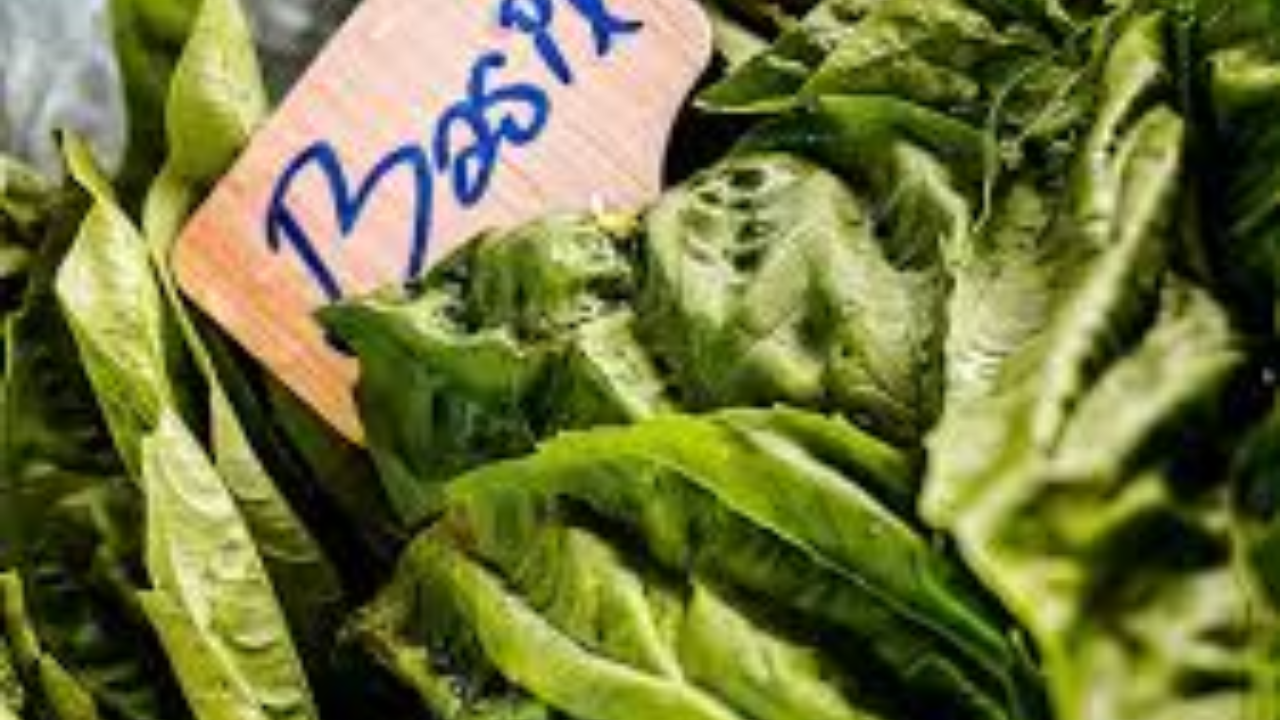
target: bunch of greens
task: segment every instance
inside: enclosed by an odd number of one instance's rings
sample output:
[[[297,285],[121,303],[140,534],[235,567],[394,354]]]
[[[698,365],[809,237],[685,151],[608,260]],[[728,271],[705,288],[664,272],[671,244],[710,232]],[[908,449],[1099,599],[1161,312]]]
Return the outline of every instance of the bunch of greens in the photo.
[[[324,309],[319,319],[357,354],[368,451],[345,446],[186,304],[175,289],[167,252],[189,213],[235,158],[268,109],[246,20],[235,0],[115,0],[110,8],[131,127],[123,170],[110,177],[74,135],[60,139],[69,180],[61,186],[3,156],[0,160],[0,720],[385,717],[458,719],[961,720],[1272,720],[1280,715],[1280,100],[1280,9],[1268,0],[784,0],[719,0],[710,6],[720,59],[679,126],[672,187],[648,207],[618,213],[557,215],[480,236],[413,283]]]

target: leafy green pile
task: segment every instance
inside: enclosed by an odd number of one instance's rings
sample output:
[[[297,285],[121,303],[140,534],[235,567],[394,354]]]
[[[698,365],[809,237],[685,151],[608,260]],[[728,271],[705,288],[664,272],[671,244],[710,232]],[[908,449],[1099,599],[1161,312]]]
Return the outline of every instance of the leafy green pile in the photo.
[[[235,0],[116,0],[111,9],[132,126],[124,171],[109,178],[75,136],[61,138],[69,180],[61,187],[0,155],[0,720],[329,718],[835,720],[942,718],[994,720],[1270,720],[1280,716],[1280,51],[1280,8],[1268,0],[820,0],[719,0],[711,10],[721,58],[678,128],[672,187],[650,206],[619,214],[560,214],[479,237],[413,283],[324,309],[320,320],[358,355],[367,451],[346,446],[181,300],[167,252],[189,213],[228,167],[269,108],[244,17]]]
[[[406,296],[398,291],[325,310],[323,319],[362,359],[361,399],[372,449],[390,498],[407,522],[416,522],[436,511],[438,487],[457,473],[493,459],[522,454],[559,430],[637,421],[666,412],[781,403],[843,413],[905,448],[917,444],[936,411],[940,387],[929,357],[943,336],[932,316],[943,308],[942,276],[911,268],[883,248],[857,198],[837,177],[794,156],[757,155],[721,163],[667,193],[643,218],[560,216],[480,239],[452,256]]]
[[[563,713],[571,717],[686,717],[690,718],[1037,717],[1039,697],[1030,666],[1007,634],[1008,621],[962,570],[891,509],[910,501],[910,472],[899,454],[846,424],[793,410],[737,410],[699,418],[674,414],[630,427],[563,435],[526,459],[489,465],[450,484],[444,514],[407,549],[395,581],[357,621],[354,632],[442,717],[507,717],[501,713]]]

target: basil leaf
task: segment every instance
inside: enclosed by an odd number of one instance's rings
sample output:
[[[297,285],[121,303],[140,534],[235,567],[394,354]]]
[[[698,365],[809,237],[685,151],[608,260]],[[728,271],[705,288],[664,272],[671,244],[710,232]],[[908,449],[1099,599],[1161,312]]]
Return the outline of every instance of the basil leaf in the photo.
[[[876,4],[876,0],[827,0],[818,5],[769,47],[699,94],[697,101],[700,107],[717,112],[759,112],[787,108],[808,78],[842,40],[854,31],[856,25]]]
[[[132,223],[114,202],[114,196],[83,147],[73,139],[67,147],[71,173],[91,195],[94,201],[82,224],[78,238],[59,269],[56,284],[58,298],[81,353],[82,360],[120,455],[135,478],[140,468],[139,446],[163,408],[184,406],[172,379],[181,360],[175,345],[174,331],[150,264],[146,246]]]
[[[263,562],[236,504],[198,444],[176,417],[166,411],[142,444],[142,478],[146,499],[146,566],[156,589],[144,597],[144,606],[166,646],[193,710],[201,717],[225,717],[225,707],[212,711],[204,694],[210,692],[248,712],[250,717],[301,719],[317,717],[308,684]]]
[[[234,1],[206,0],[194,22],[189,41],[174,72],[169,127],[176,146],[145,204],[146,237],[145,241],[83,158],[73,149],[76,177],[95,192],[95,204],[75,249],[61,270],[63,303],[80,340],[95,387],[107,408],[124,405],[124,410],[106,410],[117,441],[136,478],[139,438],[151,429],[161,410],[176,409],[193,428],[208,430],[213,457],[221,477],[241,505],[301,638],[311,647],[321,648],[334,627],[343,596],[340,582],[322,549],[274,484],[231,403],[223,384],[237,381],[228,370],[215,367],[210,351],[183,305],[168,265],[168,249],[199,194],[231,161],[265,106],[245,20]],[[195,120],[203,142],[180,141]],[[108,317],[132,325],[114,329]],[[114,236],[109,243],[94,237],[99,234]],[[132,338],[151,337],[137,345]]]
[[[164,124],[164,110],[173,68],[189,34],[198,5],[181,0],[109,0],[111,28],[126,102],[128,138],[120,182],[127,205],[134,211],[150,179],[162,164],[166,151]]]
[[[190,362],[161,280],[157,277],[147,245],[106,194],[99,177],[83,164],[74,171],[95,194],[95,205],[82,228],[81,235],[59,272],[59,294],[123,456],[136,458],[130,474],[141,483],[149,508],[155,503],[158,490],[145,481],[146,469],[141,465],[145,442],[165,416],[177,423],[179,387],[188,393],[195,389],[171,368]],[[238,511],[222,522],[248,522],[238,532],[255,531],[282,582],[296,583],[290,588],[309,614],[299,624],[308,629],[326,621],[313,611],[330,603],[333,596],[325,592],[337,582],[300,522],[289,512],[248,445],[223,396],[215,389],[209,396],[209,417],[218,473],[213,476],[222,492],[232,491],[252,521],[243,520]],[[303,707],[289,717],[306,717],[313,712],[305,678],[277,678],[272,682],[295,682]],[[194,709],[201,704],[191,694],[200,692],[186,663],[175,666]],[[298,662],[285,624],[275,629],[284,636],[280,662]],[[122,326],[154,341],[149,346],[133,344],[137,337],[119,336],[114,328]],[[162,532],[149,513],[147,527],[152,539]],[[330,582],[297,588],[299,577]],[[269,583],[258,591],[267,593],[274,607],[275,592]],[[178,603],[177,607],[187,613],[197,612],[190,604]],[[204,633],[199,616],[187,620]],[[107,307],[114,315],[105,319],[97,314]],[[234,661],[227,672],[245,673]],[[173,623],[156,627],[163,634]],[[270,705],[273,699],[254,698]]]
[[[202,335],[182,300],[169,263],[169,252],[184,222],[205,190],[228,168],[266,113],[266,101],[247,22],[235,0],[205,0],[192,26],[190,37],[174,70],[166,112],[171,151],[144,202],[144,228],[153,256],[155,273],[186,350],[208,391],[207,407],[211,454],[223,480],[236,498],[259,545],[293,626],[306,646],[318,652],[328,640],[343,601],[341,582],[321,547],[278,488],[253,444],[231,396],[246,398],[251,394],[242,388],[248,381],[232,363],[214,364],[223,340]]]
[[[901,486],[910,467],[885,461],[888,448],[844,423],[792,411],[733,411],[700,418],[671,414],[634,425],[561,435],[530,457],[477,470],[449,485],[444,516],[412,544],[393,584],[359,619],[354,632],[438,713],[463,715],[493,698],[531,696],[576,718],[640,717],[659,706],[694,717],[792,717],[803,711],[833,717],[908,717],[943,711],[962,717],[1034,717],[1038,700],[1025,659],[1004,636],[1003,615],[952,560],[860,486],[859,477],[876,477],[867,487]],[[711,669],[713,658],[754,652],[778,661],[777,673],[754,674],[730,668]],[[823,650],[843,642],[862,648],[856,657]]]

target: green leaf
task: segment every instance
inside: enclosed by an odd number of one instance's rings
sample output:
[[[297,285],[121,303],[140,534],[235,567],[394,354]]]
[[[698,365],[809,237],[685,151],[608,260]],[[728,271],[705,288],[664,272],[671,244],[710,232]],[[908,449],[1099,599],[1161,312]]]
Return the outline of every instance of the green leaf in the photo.
[[[971,400],[993,392],[1008,361],[1041,334],[1053,315],[1079,255],[1067,237],[1053,230],[1053,221],[1063,203],[1027,178],[1015,178],[1002,188],[986,222],[963,242],[956,244],[948,255],[947,264],[953,283],[948,303],[948,328],[945,350],[947,404],[955,403],[962,407]]]
[[[157,271],[147,244],[108,196],[99,194],[81,229],[80,236],[59,272],[58,293],[90,378],[120,452],[135,479],[140,476],[141,439],[152,430],[161,413],[184,409],[186,415],[208,424],[215,461],[222,480],[243,507],[254,536],[261,545],[282,592],[288,592],[298,629],[317,644],[332,626],[332,612],[341,592],[337,577],[309,532],[289,507],[259,461],[223,393],[216,374],[176,297],[176,292]],[[203,388],[190,380],[191,353],[206,384]],[[207,392],[207,407],[193,407],[196,392]],[[83,182],[92,189],[101,180],[82,171]]]
[[[990,254],[981,273],[1005,275],[997,289],[1027,297],[1034,315],[998,343],[997,363],[978,386],[959,386],[964,402],[949,403],[931,444],[934,478],[925,485],[924,516],[941,527],[949,527],[970,491],[981,493],[996,468],[1015,462],[1025,443],[1052,453],[1074,411],[1095,378],[1128,350],[1147,328],[1158,308],[1164,274],[1175,238],[1172,228],[1181,199],[1183,121],[1163,104],[1163,73],[1151,67],[1162,57],[1158,40],[1161,26],[1157,16],[1141,16],[1127,22],[1102,73],[1106,78],[1096,120],[1074,163],[1064,201],[1048,206],[1034,199],[1039,192],[1024,189],[1026,206],[997,207],[990,229],[1028,213],[1031,247]],[[974,340],[956,335],[953,349],[988,341],[967,327],[966,315],[986,308],[953,304],[951,326],[978,336]],[[949,357],[950,378],[966,372],[964,354]],[[972,269],[960,268],[960,293],[965,293]],[[1033,273],[1026,270],[1027,256],[1041,267]],[[1013,242],[1028,235],[1021,231],[1001,242]]]
[[[203,0],[174,73],[166,107],[170,153],[144,202],[144,229],[165,301],[206,390],[210,451],[223,482],[236,499],[265,560],[290,619],[304,645],[319,652],[329,638],[343,600],[341,582],[320,545],[277,486],[253,445],[232,397],[249,398],[240,369],[229,363],[214,364],[221,338],[205,338],[185,306],[169,263],[169,254],[183,224],[204,192],[224,173],[248,141],[249,135],[266,114],[267,104],[249,28],[237,0]]]
[[[96,199],[77,242],[59,272],[59,295],[117,444],[143,488],[148,508],[148,564],[161,589],[177,598],[175,604],[201,633],[214,633],[202,639],[216,652],[227,653],[226,643],[249,643],[245,658],[236,658],[230,669],[239,682],[262,683],[268,696],[249,695],[280,717],[311,717],[315,711],[287,629],[280,618],[275,593],[265,575],[247,578],[253,617],[232,619],[264,625],[246,630],[279,634],[262,653],[267,666],[255,666],[255,639],[237,635],[247,628],[209,628],[209,604],[224,614],[225,595],[191,597],[183,589],[156,577],[166,566],[158,565],[156,543],[176,532],[172,552],[193,551],[189,545],[211,549],[199,544],[201,530],[218,539],[213,523],[199,524],[185,515],[176,530],[166,524],[173,509],[199,510],[182,505],[172,476],[194,464],[198,476],[184,479],[211,497],[242,502],[253,520],[246,525],[237,506],[205,508],[218,511],[237,557],[248,556],[251,573],[262,569],[249,527],[259,536],[283,582],[318,581],[312,586],[292,588],[307,616],[300,615],[300,626],[310,630],[328,622],[316,609],[331,607],[336,578],[315,545],[269,481],[218,387],[212,388],[207,413],[218,470],[208,468],[201,448],[182,446],[182,440],[194,443],[176,413],[185,406],[189,415],[206,418],[178,396],[193,397],[199,389],[177,370],[190,361],[178,321],[184,318],[169,301],[173,296],[154,267],[150,248],[114,203],[105,184],[74,146],[70,150],[76,176]],[[184,434],[179,440],[149,441],[166,417],[169,435]],[[176,666],[191,702],[192,686],[187,665]],[[163,445],[146,465],[147,445]],[[242,676],[263,671],[275,673],[246,681]],[[298,697],[272,697],[273,690]]]
[[[680,682],[641,674],[623,665],[603,662],[555,630],[546,620],[518,600],[504,593],[501,581],[446,546],[423,544],[415,547],[415,568],[427,583],[445,583],[449,593],[455,594],[462,619],[473,627],[479,642],[505,676],[572,716],[596,720],[624,720],[637,717],[679,717],[694,720],[738,720],[743,717],[704,692]]]
[[[41,235],[42,227],[47,221],[51,205],[56,204],[58,197],[54,189],[32,169],[7,155],[0,154],[0,247],[6,251],[5,265],[0,266],[0,288],[14,281],[23,268],[21,264],[9,265],[25,255],[18,255],[19,250],[32,250]]]
[[[81,358],[118,450],[133,477],[140,471],[140,440],[151,431],[162,409],[182,406],[172,379],[178,361],[170,318],[166,312],[162,292],[152,270],[146,245],[131,221],[115,203],[114,196],[83,145],[72,138],[66,148],[73,177],[91,194],[92,204],[73,245],[58,271],[56,286],[57,297],[80,350]]]
[[[134,598],[142,582],[141,531],[141,507],[135,489],[125,484],[123,478],[116,478],[66,497],[45,510],[45,518],[25,566],[24,583],[32,626],[42,645],[91,696],[104,715],[130,720],[155,720],[187,716],[185,705],[158,645]]]
[[[1262,718],[1274,712],[1276,626],[1249,577],[1248,546],[1232,528],[1231,489],[1213,465],[1219,440],[1204,429],[1224,427],[1247,361],[1247,349],[1222,304],[1169,268],[1183,269],[1178,225],[1188,216],[1186,122],[1171,108],[1174,87],[1168,23],[1161,15],[1121,11],[1098,31],[1096,106],[1068,171],[1021,172],[991,208],[982,232],[950,263],[957,275],[948,348],[949,397],[942,420],[929,439],[930,468],[921,505],[926,518],[955,536],[962,554],[1030,632],[1044,660],[1054,714],[1062,720],[1218,717]]]
[[[164,129],[168,139],[168,155],[151,184],[143,204],[143,225],[146,235],[161,259],[160,266],[167,272],[169,251],[189,215],[205,192],[226,172],[248,142],[253,131],[264,120],[269,108],[250,31],[238,0],[202,0],[168,85],[164,107]]]
[[[712,26],[713,42],[718,54],[731,68],[740,66],[769,47],[767,41],[755,31],[743,23],[732,17],[714,4],[708,3],[703,5]]]
[[[1075,84],[1076,44],[1066,25],[1058,21],[1056,10],[1034,1],[1030,3],[898,0],[827,0],[786,31],[769,49],[758,53],[701,93],[697,101],[702,108],[719,113],[771,113],[799,109],[819,99],[848,96],[887,96],[937,109],[976,124],[1002,129],[1010,125],[1030,134],[1035,127],[1061,122],[1072,114],[1075,102],[1065,90]]]
[[[772,46],[756,55],[699,94],[697,101],[700,108],[716,112],[766,112],[786,108],[818,66],[848,36],[856,30],[857,24],[876,4],[876,0],[827,0],[818,5],[793,27],[782,34]]]
[[[7,720],[20,720],[22,711],[26,703],[26,690],[21,684],[7,640],[0,639],[0,719]]]
[[[165,108],[165,121],[169,150],[165,169],[195,182],[208,182],[222,175],[247,142],[248,137],[266,115],[268,105],[248,24],[237,0],[202,0],[188,39],[174,71]]]
[[[143,191],[162,164],[166,149],[164,126],[164,109],[174,65],[188,36],[197,5],[183,0],[109,0],[111,27],[127,105],[128,143],[121,181],[124,196],[130,205],[141,199]]]
[[[146,495],[146,565],[156,590],[144,600],[195,712],[208,711],[203,693],[211,692],[236,698],[237,707],[246,707],[266,718],[300,719],[317,717],[308,684],[263,562],[237,506],[198,444],[176,417],[166,411],[143,444],[143,483]]]
[[[139,432],[149,429],[161,408],[179,408],[195,428],[208,428],[212,455],[223,481],[239,502],[300,636],[309,647],[321,648],[332,631],[342,599],[341,583],[318,543],[282,495],[251,444],[224,385],[244,381],[226,368],[215,368],[209,349],[183,304],[168,264],[168,251],[200,194],[227,168],[266,109],[247,25],[234,0],[209,0],[201,6],[174,74],[167,110],[172,152],[145,203],[146,239],[142,239],[104,193],[97,194],[102,214],[113,215],[122,237],[114,244],[63,268],[68,295],[90,292],[96,282],[103,289],[78,301],[82,341],[113,347],[127,341],[108,327],[90,306],[122,301],[124,291],[136,294],[131,308],[115,307],[112,314],[118,318],[137,317],[135,331],[157,339],[149,357],[130,363],[135,367],[147,362],[157,367],[146,373],[96,383],[101,397],[105,387],[126,387],[126,395],[144,403],[132,428],[124,429],[126,458],[136,455]],[[76,277],[103,271],[113,261],[134,273],[133,288],[111,287],[104,278]],[[86,234],[101,231],[86,223]],[[88,335],[107,333],[95,341]],[[200,139],[183,136],[194,131]],[[79,173],[83,183],[90,172]],[[89,358],[88,367],[100,365]]]
[[[466,246],[433,269],[423,285],[404,294],[393,291],[322,310],[321,319],[362,357],[363,371],[357,391],[369,444],[390,502],[407,524],[419,522],[439,505],[439,482],[486,459],[515,455],[530,449],[537,439],[562,427],[640,418],[665,406],[660,381],[633,337],[624,302],[631,294],[633,270],[625,254],[629,241],[588,217],[551,217],[504,234],[488,236]]]
[[[1149,498],[1144,504],[1129,503],[1108,513],[1109,525],[1088,552],[1094,578],[1086,616],[1063,638],[1060,653],[1049,660],[1062,718],[1096,717],[1100,712],[1114,718],[1234,718],[1258,720],[1275,716],[1280,689],[1275,652],[1280,634],[1276,616],[1248,580],[1245,547],[1228,527],[1233,524],[1222,492],[1193,503],[1159,495],[1154,487],[1160,478],[1133,478],[1130,498],[1145,485]]]
[[[1236,453],[1230,469],[1243,498],[1244,511],[1255,517],[1255,522],[1249,525],[1249,559],[1261,589],[1274,609],[1280,610],[1280,392],[1274,392],[1270,412],[1252,428]]]
[[[1203,452],[1202,443],[1188,442],[1199,428],[1213,426],[1224,392],[1243,365],[1244,355],[1222,309],[1202,292],[1173,281],[1163,293],[1159,318],[1128,353],[1091,381],[1056,444],[1046,449],[1033,443],[1029,418],[1043,384],[1032,371],[983,401],[959,404],[931,440],[934,462],[925,495],[926,511],[946,510],[946,521],[966,557],[1030,630],[1044,655],[1056,713],[1066,719],[1095,717],[1103,702],[1107,718],[1213,717],[1207,710],[1194,710],[1202,700],[1218,710],[1244,698],[1263,697],[1248,681],[1231,681],[1220,690],[1236,700],[1218,700],[1215,683],[1198,690],[1200,655],[1184,654],[1169,628],[1200,620],[1194,605],[1180,605],[1181,587],[1200,588],[1203,582],[1172,567],[1167,593],[1145,584],[1151,557],[1173,563],[1197,546],[1198,529],[1185,542],[1167,534],[1165,516],[1180,517],[1175,484],[1159,473],[1142,475],[1144,467],[1169,467],[1181,455]],[[1129,631],[1110,626],[1095,603],[1117,603],[1115,623],[1144,622],[1134,646],[1111,647]],[[1228,625],[1248,621],[1233,599],[1208,609]],[[1142,677],[1146,682],[1120,686],[1106,680],[1117,677]],[[1204,633],[1211,645],[1219,630],[1190,626],[1188,634]],[[1132,599],[1116,585],[1121,575],[1136,588]],[[964,495],[947,491],[948,484],[967,487]],[[1148,674],[1144,669],[1153,662],[1163,669]],[[1148,613],[1161,618],[1145,626]],[[1206,589],[1219,580],[1203,580]]]
[[[932,107],[965,107],[983,99],[983,79],[979,74],[982,68],[1010,64],[1015,53],[1032,51],[1024,39],[1001,36],[991,19],[960,0],[935,0],[925,3],[914,0],[882,0],[835,49],[798,90],[802,96],[892,93]]]
[[[1215,51],[1208,58],[1211,125],[1209,149],[1205,150],[1206,193],[1210,210],[1204,231],[1213,268],[1224,289],[1235,300],[1241,322],[1259,334],[1280,334],[1280,237],[1276,220],[1280,207],[1280,178],[1274,159],[1280,155],[1280,133],[1275,130],[1273,119],[1280,110],[1280,49],[1274,45],[1273,21],[1250,24],[1243,41]],[[1231,8],[1220,16],[1228,18],[1245,14],[1240,8]]]
[[[251,687],[247,687],[238,670],[218,654],[216,649],[203,635],[202,631],[180,607],[162,592],[144,592],[139,595],[140,602],[165,647],[174,670],[183,686],[189,704],[195,716],[201,720],[267,720],[273,716],[267,713]]]
[[[1182,122],[1170,111],[1156,110],[1140,121],[1118,152],[1117,180],[1124,184],[1115,190],[1115,209],[1109,213],[1105,251],[1066,305],[1055,329],[1058,338],[1048,359],[1043,390],[1033,420],[1033,441],[1044,446],[1054,443],[1091,374],[1118,354],[1125,341],[1149,317],[1158,292],[1161,271],[1167,261],[1171,225],[1178,196],[1182,135]],[[1096,216],[1082,215],[1080,230],[1089,235]]]
[[[357,622],[354,633],[437,713],[464,717],[472,701],[527,693],[577,718],[645,717],[658,702],[691,716],[787,718],[815,711],[820,717],[913,717],[948,711],[958,717],[1036,717],[1036,691],[1023,658],[1006,638],[1002,615],[954,562],[863,488],[902,487],[911,471],[892,450],[842,422],[791,411],[733,411],[700,418],[670,414],[628,427],[564,434],[525,459],[487,466],[450,484],[444,517],[412,544],[394,582]],[[711,669],[712,659],[751,653],[777,661],[772,671],[755,673],[748,666]],[[827,650],[844,645],[860,647],[857,657]]]
[[[21,309],[6,322],[4,346],[9,354],[0,388],[0,503],[5,518],[0,563],[23,570],[22,593],[29,599],[27,613],[33,638],[61,670],[49,670],[53,683],[79,685],[105,714],[131,720],[182,717],[181,706],[150,634],[133,607],[130,567],[138,558],[136,544],[123,539],[122,525],[137,533],[136,518],[123,517],[132,498],[121,467],[79,359],[75,343],[59,312],[54,290],[55,273],[70,245],[85,204],[72,192],[40,201],[41,212],[25,218],[33,252]]]
[[[340,544],[351,559],[333,558],[346,577],[355,576],[354,584],[368,586],[380,581],[394,560],[394,554],[404,543],[392,510],[380,488],[377,472],[367,450],[350,443],[279,382],[268,381],[267,388],[268,417],[280,440],[277,444],[294,454],[294,475],[302,481],[310,481],[323,490],[352,525],[348,542]],[[330,538],[339,534],[335,522],[325,526]]]
[[[33,703],[54,720],[98,720],[99,715],[92,697],[61,665],[55,658],[45,652],[31,624],[21,578],[13,572],[0,573],[0,630],[7,639],[15,665],[25,687],[33,690]]]
[[[942,333],[931,323],[944,292],[938,275],[910,249],[878,237],[874,215],[837,178],[797,159],[779,155],[740,156],[706,171],[666,195],[648,215],[644,245],[645,281],[639,293],[639,333],[662,366],[670,369],[668,383],[685,408],[698,409],[783,402],[797,406],[839,409],[862,425],[898,443],[910,445],[929,424],[936,409],[937,387],[932,360]]]
[[[20,308],[5,319],[0,346],[4,350],[5,360],[0,385],[0,566],[15,562],[30,548],[48,511],[64,495],[118,473],[119,463],[78,359],[74,342],[58,310],[53,291],[54,272],[66,252],[83,204],[69,196],[59,200],[45,199],[40,215],[30,217],[31,259],[23,274]]]

